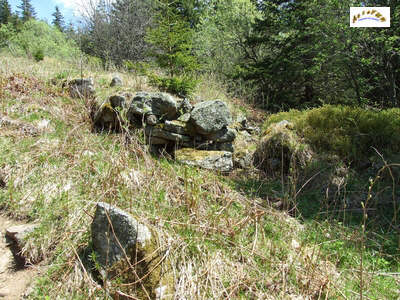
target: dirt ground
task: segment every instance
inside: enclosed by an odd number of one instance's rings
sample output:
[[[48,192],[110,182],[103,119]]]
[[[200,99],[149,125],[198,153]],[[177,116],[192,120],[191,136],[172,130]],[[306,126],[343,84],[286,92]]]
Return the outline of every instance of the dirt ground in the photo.
[[[24,264],[21,260],[15,259],[13,253],[12,253],[5,236],[6,229],[12,226],[23,224],[20,222],[12,220],[0,215],[0,299],[21,299],[35,276],[37,275],[39,271],[37,267],[33,266],[24,266]]]

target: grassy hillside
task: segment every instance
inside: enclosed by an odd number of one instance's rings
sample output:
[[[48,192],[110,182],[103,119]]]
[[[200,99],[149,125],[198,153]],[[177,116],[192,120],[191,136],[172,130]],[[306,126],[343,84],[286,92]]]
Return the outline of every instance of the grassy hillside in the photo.
[[[0,192],[0,204],[3,214],[41,225],[28,237],[24,252],[31,261],[46,266],[45,272],[36,277],[30,299],[84,299],[108,297],[104,289],[95,280],[85,262],[85,253],[90,253],[90,226],[96,202],[103,201],[117,206],[138,217],[142,223],[154,226],[164,238],[163,247],[174,270],[175,299],[358,299],[361,291],[370,299],[399,299],[400,261],[395,236],[378,231],[365,233],[362,226],[338,221],[321,213],[313,218],[293,218],[289,212],[275,208],[285,195],[285,186],[278,180],[259,177],[257,173],[236,172],[227,176],[178,164],[166,158],[155,158],[149,154],[139,132],[132,132],[129,144],[125,135],[92,132],[88,103],[82,100],[71,99],[59,84],[50,84],[52,79],[60,80],[79,77],[79,64],[69,65],[47,57],[40,64],[27,59],[2,56],[0,60],[0,114],[16,122],[0,122],[0,167],[7,185]],[[124,83],[123,87],[109,88],[109,83],[114,73],[107,73],[84,66],[84,77],[94,77],[99,102],[117,91],[151,90],[145,77],[121,73]],[[235,112],[245,111],[255,119],[257,114],[238,100],[228,99],[219,85],[204,79],[193,97],[197,100],[219,98],[229,102]]]

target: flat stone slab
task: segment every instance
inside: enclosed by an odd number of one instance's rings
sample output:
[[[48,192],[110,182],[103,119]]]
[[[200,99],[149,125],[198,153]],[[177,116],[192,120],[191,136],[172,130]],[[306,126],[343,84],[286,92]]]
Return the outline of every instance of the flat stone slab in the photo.
[[[183,148],[175,151],[175,157],[176,161],[189,165],[196,166],[206,169],[214,170],[224,172],[228,172],[232,170],[233,166],[232,153],[225,151],[215,151],[199,150],[188,148]]]
[[[192,139],[188,136],[163,130],[162,128],[148,126],[147,128],[146,126],[145,132],[146,136],[151,139],[153,137],[161,138],[175,142],[182,142],[180,143],[186,142],[190,142]]]
[[[187,135],[189,134],[187,128],[186,124],[187,123],[176,120],[169,121],[167,120],[163,126],[163,129],[167,131],[183,135]]]

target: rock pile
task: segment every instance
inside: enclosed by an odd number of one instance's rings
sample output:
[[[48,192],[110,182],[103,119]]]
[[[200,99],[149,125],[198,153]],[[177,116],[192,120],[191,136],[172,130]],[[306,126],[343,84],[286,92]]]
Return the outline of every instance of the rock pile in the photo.
[[[112,130],[118,130],[123,122],[126,122],[128,127],[143,128],[146,141],[154,152],[163,149],[175,149],[174,155],[177,161],[206,168],[227,172],[232,171],[235,146],[235,140],[237,136],[241,136],[251,130],[245,123],[245,119],[238,123],[233,123],[231,114],[226,104],[219,100],[213,100],[201,102],[193,106],[187,99],[177,101],[174,97],[166,93],[137,92],[128,106],[125,95],[114,95],[102,104],[94,118],[94,123],[97,128]],[[240,163],[236,166],[244,167],[247,163]]]

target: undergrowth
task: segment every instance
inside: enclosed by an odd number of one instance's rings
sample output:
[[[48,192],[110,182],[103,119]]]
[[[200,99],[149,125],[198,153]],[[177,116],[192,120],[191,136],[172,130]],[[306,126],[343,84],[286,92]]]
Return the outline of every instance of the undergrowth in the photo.
[[[369,231],[363,245],[360,238],[363,233],[360,227],[334,218],[326,218],[320,208],[306,216],[307,205],[303,209],[302,217],[294,218],[287,212],[273,208],[284,198],[286,191],[280,181],[263,179],[251,174],[238,172],[229,177],[176,163],[166,158],[154,159],[134,132],[129,138],[121,134],[96,133],[92,131],[87,104],[84,100],[70,98],[59,84],[51,85],[51,79],[68,79],[79,74],[73,66],[63,65],[46,57],[43,65],[31,65],[24,60],[26,70],[21,69],[21,58],[7,64],[0,57],[0,96],[1,100],[0,113],[19,122],[12,125],[2,124],[0,128],[0,167],[6,175],[6,186],[0,190],[0,204],[5,214],[41,225],[28,237],[24,252],[31,261],[46,266],[46,271],[35,279],[30,299],[54,298],[85,299],[109,297],[100,283],[94,280],[90,270],[85,267],[82,254],[90,247],[90,227],[96,203],[100,201],[111,203],[138,217],[141,222],[152,226],[165,238],[163,246],[174,269],[175,299],[358,299],[361,288],[369,299],[396,299],[399,295],[399,256],[385,232]],[[124,87],[109,88],[108,83],[112,76],[97,70],[85,70],[85,76],[94,76],[99,102],[112,93],[125,91]],[[144,77],[121,74],[129,92],[149,90]],[[364,285],[360,287],[360,261],[363,257]],[[309,200],[320,195],[300,194]],[[204,95],[211,92],[206,89],[197,93]],[[366,248],[360,257],[360,247]],[[386,251],[386,242],[392,251]],[[25,128],[35,128],[32,132]]]

